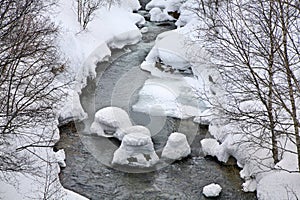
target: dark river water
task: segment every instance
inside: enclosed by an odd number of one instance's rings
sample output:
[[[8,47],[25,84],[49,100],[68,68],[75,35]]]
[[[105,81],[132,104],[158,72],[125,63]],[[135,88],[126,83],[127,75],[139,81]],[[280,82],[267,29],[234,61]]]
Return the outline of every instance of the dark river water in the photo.
[[[244,193],[241,189],[242,181],[239,176],[239,169],[234,165],[224,165],[209,157],[204,157],[201,150],[200,140],[210,136],[206,128],[193,123],[191,119],[183,120],[167,117],[156,117],[132,111],[131,106],[138,100],[138,93],[146,79],[151,77],[148,73],[141,70],[140,65],[154,44],[154,40],[159,33],[175,28],[171,23],[154,23],[146,22],[150,32],[143,35],[142,41],[136,45],[130,46],[122,50],[115,50],[111,59],[107,62],[98,64],[96,79],[88,81],[88,85],[82,90],[81,102],[89,117],[82,122],[76,122],[60,127],[61,138],[56,147],[65,149],[67,167],[60,172],[60,180],[64,187],[81,194],[91,199],[131,199],[180,199],[187,200],[207,199],[202,194],[202,188],[206,185],[214,182],[220,184],[223,189],[220,196],[213,199],[243,199],[248,200],[256,198],[254,193]],[[128,169],[120,167],[111,167],[110,163],[114,152],[120,144],[117,140],[89,135],[89,128],[94,119],[95,112],[101,108],[112,105],[120,107],[128,112],[133,123],[146,126],[154,133],[153,138],[154,146],[159,156],[164,145],[170,133],[177,131],[186,134],[192,149],[192,154],[183,160],[172,163],[161,162],[154,169]]]

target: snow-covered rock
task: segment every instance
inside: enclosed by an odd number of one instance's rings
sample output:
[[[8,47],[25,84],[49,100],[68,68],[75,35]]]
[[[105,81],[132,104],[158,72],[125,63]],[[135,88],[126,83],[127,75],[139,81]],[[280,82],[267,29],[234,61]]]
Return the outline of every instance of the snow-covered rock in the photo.
[[[143,134],[151,137],[151,134],[148,128],[145,128],[147,127],[136,125],[138,126],[134,126],[123,128],[121,128],[117,129],[116,133],[113,135],[120,140],[122,140],[123,139],[125,135],[134,134]]]
[[[140,29],[141,33],[146,33],[150,30],[149,29],[148,27],[144,27]]]
[[[127,113],[127,112],[120,108],[116,107],[105,107],[96,112],[94,121],[92,124],[90,129],[91,133],[95,133],[100,136],[112,136],[113,132],[114,134],[118,128],[124,128],[132,126],[130,119]]]
[[[201,142],[202,150],[204,154],[204,156],[208,155],[212,156],[216,156],[217,157],[219,161],[223,162],[227,162],[228,158],[229,158],[229,154],[224,150],[222,145],[220,145],[218,141],[216,139],[212,138],[205,138],[207,139],[202,139]]]
[[[135,134],[131,134],[125,135],[120,146],[114,153],[112,164],[127,165],[127,166],[136,167],[151,167],[155,165],[159,160],[159,159],[154,149],[151,137],[142,133],[139,133]]]
[[[208,185],[204,187],[203,188],[203,194],[207,197],[215,197],[219,196],[220,192],[222,191],[222,187],[220,185],[213,183]]]
[[[166,6],[166,1],[164,0],[152,0],[146,5],[145,9],[146,7],[146,10],[151,10],[151,9],[156,7],[159,8],[164,9]]]
[[[169,116],[184,119],[188,118],[192,116],[198,116],[201,114],[202,110],[206,108],[206,105],[195,95],[194,90],[194,85],[191,83],[193,78],[189,78],[184,78],[177,79],[161,78],[153,78],[149,79],[145,82],[143,87],[139,93],[139,98],[137,102],[132,107],[134,111],[147,113],[153,116]]]
[[[187,156],[191,153],[191,150],[186,137],[185,135],[181,133],[175,132],[176,133],[172,133],[168,138],[167,143],[162,152],[162,153],[161,157],[164,158],[175,160],[179,160]]]
[[[156,8],[152,8],[149,12],[151,17],[150,16],[150,21],[159,22],[165,21],[169,21],[169,20],[171,21],[175,19],[167,13],[163,11],[159,8],[155,7]]]

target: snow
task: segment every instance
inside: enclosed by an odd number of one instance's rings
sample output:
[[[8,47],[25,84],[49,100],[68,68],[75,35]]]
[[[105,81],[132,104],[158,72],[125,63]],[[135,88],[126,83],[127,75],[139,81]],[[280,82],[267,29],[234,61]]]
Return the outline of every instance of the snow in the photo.
[[[127,1],[123,2],[121,6],[112,6],[109,11],[105,6],[96,11],[93,20],[89,23],[86,31],[83,31],[77,21],[76,13],[72,1],[60,1],[56,12],[57,14],[51,17],[56,23],[60,25],[60,33],[57,40],[62,53],[68,59],[66,72],[61,77],[61,82],[67,82],[72,80],[75,82],[70,85],[68,93],[69,94],[60,110],[62,122],[65,119],[84,119],[86,115],[80,105],[78,95],[86,84],[86,77],[96,77],[95,67],[97,63],[108,59],[111,54],[111,48],[121,48],[128,45],[137,43],[141,38],[141,33],[135,24],[142,24],[146,22],[143,17],[135,13],[131,13],[128,11],[136,10],[139,6],[138,1]]]
[[[300,181],[300,174],[298,173],[291,173],[284,171],[273,171],[271,172],[266,174],[259,182],[257,188],[257,195],[258,199],[263,200],[270,200],[268,199],[276,200],[280,200],[285,199],[294,200],[299,199],[300,195],[300,189],[299,185]]]
[[[165,7],[166,0],[153,0],[151,1],[147,4],[145,8],[147,9],[145,10],[150,10],[155,7],[157,7],[162,9],[166,8]]]
[[[153,8],[149,11],[151,18],[150,16],[150,21],[158,22],[167,21],[172,21],[175,19],[169,15],[160,9],[161,8],[156,7],[154,8]]]
[[[198,116],[205,109],[206,105],[202,102],[198,98],[194,93],[194,85],[190,85],[193,83],[193,78],[182,78],[178,79],[160,78],[153,78],[145,81],[143,88],[140,90],[138,102],[132,106],[133,110],[139,112],[143,112],[158,116],[170,116],[178,118],[185,119],[194,116]]]
[[[275,165],[269,150],[270,146],[269,142],[259,143],[257,138],[261,137],[260,130],[248,130],[252,134],[247,135],[243,134],[240,124],[229,122],[229,119],[219,118],[218,111],[212,106],[216,103],[225,104],[230,100],[224,98],[224,92],[222,86],[222,80],[214,65],[211,62],[211,56],[199,42],[192,41],[203,41],[205,45],[205,33],[198,30],[206,26],[204,21],[200,19],[192,9],[196,9],[200,6],[197,0],[178,1],[174,0],[169,1],[157,0],[153,0],[147,6],[148,9],[159,8],[161,12],[176,11],[180,12],[180,16],[176,23],[178,29],[163,33],[158,36],[154,46],[141,66],[142,69],[150,72],[152,76],[159,78],[156,82],[160,80],[164,85],[164,78],[180,79],[184,74],[177,73],[179,69],[184,70],[191,68],[193,74],[198,81],[198,84],[193,84],[193,89],[197,91],[198,99],[202,101],[207,108],[195,115],[194,122],[202,124],[209,125],[209,131],[214,138],[205,139],[201,141],[202,149],[205,155],[211,155],[216,157],[223,162],[227,162],[228,158],[232,156],[237,159],[238,166],[242,168],[240,175],[244,180],[243,187],[243,191],[250,192],[257,190],[257,197],[260,199],[296,199],[295,194],[300,194],[299,173],[288,174],[285,170],[295,172],[299,170],[297,167],[297,158],[295,146],[291,140],[284,137],[278,139],[279,144],[283,146],[287,150],[282,153],[281,161]],[[140,93],[140,97],[139,101],[134,108],[141,111],[143,110],[154,111],[159,114],[164,113],[171,116],[182,117],[183,115],[178,114],[182,106],[178,106],[176,89],[165,89],[165,86],[161,87],[147,85],[152,81],[146,82]],[[241,103],[239,109],[249,112],[254,112],[261,109],[261,105],[258,101],[248,100]],[[168,108],[168,104],[175,108],[180,108],[177,110]],[[255,141],[258,143],[254,145],[248,141]],[[173,4],[175,8],[167,7]],[[205,101],[205,98],[209,98],[209,102]],[[263,150],[260,145],[265,146]],[[155,101],[151,99],[156,97]],[[245,125],[244,129],[249,127]],[[289,178],[280,178],[285,176]]]
[[[219,161],[227,162],[226,161],[228,160],[229,156],[222,148],[223,148],[216,139],[212,138],[209,138],[201,140],[201,144],[202,150],[204,154],[204,156],[208,155],[215,156],[217,157]]]
[[[191,152],[191,150],[186,137],[184,134],[176,132],[173,132],[168,138],[166,145],[163,149],[161,157],[164,158],[175,160],[179,160],[183,158],[188,156]]]
[[[112,164],[116,164],[129,166],[134,167],[151,167],[155,165],[159,160],[159,159],[154,149],[151,137],[142,133],[133,133],[135,134],[131,134],[125,135],[120,146],[114,153]]]
[[[68,0],[66,1],[58,1],[58,5],[56,6],[47,14],[53,22],[59,26],[59,33],[57,37],[57,45],[61,55],[66,58],[63,72],[58,77],[55,83],[69,85],[64,91],[67,95],[55,110],[62,125],[73,120],[81,120],[87,117],[80,103],[79,95],[82,89],[86,84],[87,77],[95,78],[96,74],[95,70],[97,63],[107,60],[111,55],[111,48],[122,48],[126,45],[136,44],[142,36],[136,24],[140,25],[145,23],[144,18],[131,12],[140,8],[140,3],[136,0],[131,0],[121,1],[121,5],[112,6],[109,11],[105,6],[96,11],[92,21],[87,25],[87,30],[83,30],[77,20],[75,5],[74,1]],[[28,153],[23,153],[29,156],[34,161],[32,167],[37,168],[38,171],[23,174],[15,172],[11,173],[8,172],[1,174],[18,185],[12,185],[1,179],[0,184],[1,199],[43,199],[45,194],[44,192],[47,186],[50,193],[55,192],[53,199],[76,199],[85,200],[86,198],[62,187],[59,181],[58,175],[60,171],[59,165],[65,168],[65,155],[63,149],[55,153],[51,147],[33,147],[35,148],[28,148],[38,156],[36,157]],[[59,140],[58,125],[58,119],[45,119],[42,127],[36,125],[28,130],[23,131],[25,136],[21,138],[12,138],[15,143],[9,148],[14,148],[34,143],[41,144],[53,145]],[[47,163],[37,157],[44,158]]]
[[[150,10],[154,8],[159,8],[167,12],[172,12],[179,11],[182,4],[187,0],[152,0],[145,6],[146,10]]]
[[[144,127],[145,126],[135,125],[137,126],[133,126],[124,128],[118,128],[114,135],[114,137],[115,137],[122,141],[122,140],[125,135],[132,134],[140,134],[140,133],[151,137],[151,134],[148,128]]]
[[[203,188],[203,194],[207,197],[215,197],[219,196],[220,192],[221,194],[222,188],[220,185],[213,183],[212,183],[208,185]]]
[[[132,126],[132,124],[128,115],[127,112],[120,108],[116,107],[106,107],[97,111],[95,115],[94,121],[91,126],[90,131],[91,129],[91,133],[95,133],[101,136],[105,136],[104,133],[112,135],[116,130],[120,128],[124,128]]]
[[[188,69],[191,66],[188,60],[186,53],[186,46],[185,40],[186,40],[184,35],[175,30],[171,30],[173,31],[169,31],[159,34],[161,35],[158,35],[154,46],[147,56],[144,63],[141,65],[148,65],[152,63],[154,63],[160,59],[164,65],[172,67],[173,69],[184,70]]]

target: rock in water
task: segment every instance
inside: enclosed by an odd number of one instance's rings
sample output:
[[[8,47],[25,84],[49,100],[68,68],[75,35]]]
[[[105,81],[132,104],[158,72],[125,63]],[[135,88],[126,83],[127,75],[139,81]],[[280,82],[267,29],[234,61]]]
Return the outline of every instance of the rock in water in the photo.
[[[125,135],[120,146],[114,153],[112,164],[127,165],[127,166],[136,167],[151,167],[155,165],[158,161],[159,159],[154,149],[151,137],[142,133],[135,133],[131,134]]]
[[[150,133],[149,129],[143,126],[141,126],[137,125],[139,126],[134,126],[123,128],[121,128],[117,129],[116,133],[113,135],[120,140],[122,140],[125,135],[134,134],[138,134],[140,133],[151,137],[151,133]]]
[[[191,153],[191,150],[189,144],[188,145],[187,139],[185,135],[181,133],[175,132],[176,133],[172,133],[169,137],[167,143],[162,152],[162,155],[160,155],[164,158],[175,160],[179,160],[187,156]]]
[[[132,126],[132,124],[128,115],[127,112],[120,108],[116,107],[106,107],[96,112],[94,121],[92,124],[90,129],[91,133],[95,133],[100,136],[108,136],[112,137],[114,132],[119,128],[125,128],[131,126]]]
[[[220,192],[222,191],[222,187],[220,185],[213,183],[209,185],[208,185],[203,188],[203,194],[207,197],[215,197],[219,196]]]

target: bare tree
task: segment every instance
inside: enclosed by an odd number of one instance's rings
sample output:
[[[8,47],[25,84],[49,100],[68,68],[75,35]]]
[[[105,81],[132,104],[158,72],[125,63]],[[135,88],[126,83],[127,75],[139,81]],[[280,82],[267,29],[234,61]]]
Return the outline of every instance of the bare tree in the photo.
[[[46,160],[35,153],[31,147],[52,147],[54,140],[55,130],[51,130],[51,124],[55,123],[55,114],[53,110],[56,105],[63,95],[63,85],[56,82],[57,73],[64,68],[55,44],[57,29],[43,13],[54,3],[51,1],[47,2],[38,0],[0,0],[0,39],[0,115],[0,172],[20,171],[21,172],[32,172],[33,168],[33,163],[38,159]],[[36,159],[32,159],[34,154]]]
[[[206,49],[211,52],[213,63],[217,65],[218,70],[223,80],[224,98],[215,105],[228,123],[235,123],[243,133],[251,138],[249,142],[257,147],[269,149],[275,164],[280,161],[283,152],[288,151],[298,156],[298,166],[300,170],[299,112],[300,78],[299,74],[300,66],[300,42],[298,37],[300,20],[299,2],[292,0],[247,0],[220,1],[215,7],[202,1],[199,15],[206,24],[206,28],[199,30],[206,33]],[[282,136],[296,145],[297,151],[288,150],[282,140]]]
[[[95,11],[101,6],[102,0],[76,0],[77,4],[77,11],[78,21],[82,26],[85,31],[86,28],[90,21],[92,21],[94,14]]]

